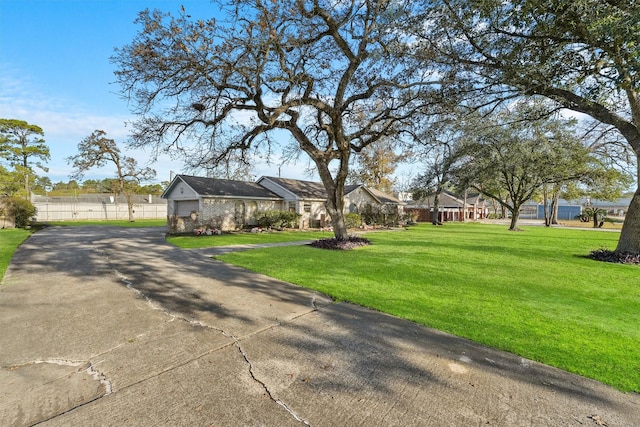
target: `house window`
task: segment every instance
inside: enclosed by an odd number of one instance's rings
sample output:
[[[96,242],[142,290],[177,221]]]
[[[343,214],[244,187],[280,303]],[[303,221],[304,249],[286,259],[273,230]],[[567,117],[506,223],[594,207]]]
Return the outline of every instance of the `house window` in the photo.
[[[288,208],[290,212],[296,212],[295,206],[296,206],[294,202],[289,202],[289,208]]]
[[[311,204],[306,204],[305,202],[304,207],[304,212],[311,212]]]

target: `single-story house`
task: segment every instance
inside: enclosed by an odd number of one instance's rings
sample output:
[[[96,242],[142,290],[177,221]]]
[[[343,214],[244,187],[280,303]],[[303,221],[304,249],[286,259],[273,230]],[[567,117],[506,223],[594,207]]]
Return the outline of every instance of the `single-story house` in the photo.
[[[231,230],[256,224],[256,212],[261,211],[282,209],[282,198],[268,189],[256,183],[241,181],[200,177],[185,175],[177,175],[163,193],[161,197],[168,200],[167,209],[168,227],[170,233],[179,233],[190,232],[201,227],[217,228],[225,230]]]
[[[200,177],[185,175],[177,175],[161,196],[168,200],[167,212],[169,233],[183,233],[204,227],[232,230],[250,227],[256,224],[256,212],[271,210],[292,211],[301,215],[300,228],[323,227],[328,224],[330,219],[326,211],[325,203],[327,195],[323,185],[317,182],[271,177],[262,177],[256,182],[251,182]],[[383,213],[402,213],[402,202],[394,197],[362,185],[345,187],[345,212],[360,212],[366,209],[374,208]]]
[[[438,222],[473,220],[483,219],[487,217],[488,210],[484,199],[478,194],[466,194],[466,202],[464,196],[459,197],[448,191],[444,191],[439,195]],[[435,198],[433,195],[419,201],[409,201],[405,207],[405,212],[414,214],[417,218],[417,222],[432,222]]]

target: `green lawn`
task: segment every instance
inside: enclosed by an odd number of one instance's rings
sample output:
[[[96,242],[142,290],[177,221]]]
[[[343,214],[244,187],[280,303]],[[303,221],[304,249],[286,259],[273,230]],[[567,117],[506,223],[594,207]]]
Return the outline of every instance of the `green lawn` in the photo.
[[[421,224],[406,231],[367,234],[373,245],[346,252],[322,250],[306,246],[280,247],[220,255],[219,259],[327,294],[339,301],[348,301],[379,310],[607,383],[623,391],[640,392],[640,267],[597,262],[584,257],[592,250],[602,248],[614,249],[619,235],[611,232],[534,227],[523,227],[525,232],[509,232],[504,225],[448,224],[442,227]]]
[[[0,229],[0,281],[2,280],[15,250],[31,233],[29,230],[21,229]]]
[[[332,237],[333,233],[316,231],[272,231],[274,232],[252,233],[245,232],[239,233],[225,233],[221,235],[203,236],[174,236],[166,238],[168,242],[183,248],[199,248],[217,246],[225,246],[255,244],[276,243],[294,241],[314,240],[322,238]]]

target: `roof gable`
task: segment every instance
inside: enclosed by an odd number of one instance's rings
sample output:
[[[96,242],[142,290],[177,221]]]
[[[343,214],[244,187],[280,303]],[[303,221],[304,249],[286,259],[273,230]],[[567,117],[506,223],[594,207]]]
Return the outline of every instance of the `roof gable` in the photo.
[[[309,181],[305,181],[293,179],[270,177],[263,177],[258,181],[268,180],[301,199],[314,199],[325,200],[327,196],[326,191],[322,183]]]
[[[383,204],[403,204],[405,203],[395,197],[376,189],[367,187],[363,187],[365,188],[377,199]]]

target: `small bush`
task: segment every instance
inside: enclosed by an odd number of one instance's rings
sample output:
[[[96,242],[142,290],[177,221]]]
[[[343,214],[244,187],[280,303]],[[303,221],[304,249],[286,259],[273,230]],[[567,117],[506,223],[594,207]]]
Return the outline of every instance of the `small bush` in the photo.
[[[360,214],[356,213],[350,213],[346,215],[345,216],[345,226],[348,228],[359,228],[362,224],[362,218]]]
[[[368,225],[389,226],[397,226],[403,218],[396,213],[391,213],[387,212],[383,209],[378,206],[374,206],[370,204],[364,206],[361,212],[361,216],[364,223]]]
[[[624,253],[617,253],[617,252],[605,249],[600,249],[591,252],[590,257],[596,260],[615,263],[628,264],[640,264],[640,255],[636,254]]]
[[[298,226],[301,215],[294,212],[286,211],[264,211],[256,213],[256,219],[257,223],[260,227],[281,229],[284,228],[294,228]]]
[[[410,225],[416,224],[418,220],[420,215],[418,211],[406,211],[402,217],[401,222],[402,220],[405,224]]]
[[[15,226],[19,228],[23,228],[29,225],[36,212],[36,208],[30,201],[18,196],[11,196],[4,199],[5,210],[7,215],[14,218]]]
[[[320,239],[315,241],[310,244],[310,246],[322,249],[341,250],[350,250],[358,247],[365,246],[371,244],[370,240],[362,237],[354,236],[349,236],[345,239],[331,238]]]

